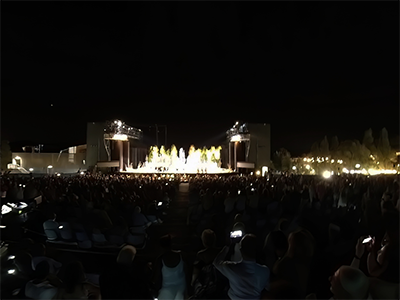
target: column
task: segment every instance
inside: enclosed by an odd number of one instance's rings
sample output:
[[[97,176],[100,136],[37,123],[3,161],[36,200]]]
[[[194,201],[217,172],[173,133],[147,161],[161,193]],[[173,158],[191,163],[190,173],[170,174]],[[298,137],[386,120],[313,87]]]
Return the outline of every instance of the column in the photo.
[[[124,169],[123,162],[123,141],[118,141],[119,151],[119,169],[122,170]]]

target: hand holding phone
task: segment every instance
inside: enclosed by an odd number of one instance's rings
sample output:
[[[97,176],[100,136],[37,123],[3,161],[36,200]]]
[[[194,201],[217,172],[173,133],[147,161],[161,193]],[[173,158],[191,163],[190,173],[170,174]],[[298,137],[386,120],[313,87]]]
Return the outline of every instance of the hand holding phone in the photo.
[[[362,243],[365,244],[366,244],[372,240],[372,238],[370,237],[366,237],[368,238],[363,239]]]
[[[240,237],[241,239],[242,235],[242,231],[240,230],[234,230],[236,231],[231,231],[230,234],[230,238],[238,238]]]

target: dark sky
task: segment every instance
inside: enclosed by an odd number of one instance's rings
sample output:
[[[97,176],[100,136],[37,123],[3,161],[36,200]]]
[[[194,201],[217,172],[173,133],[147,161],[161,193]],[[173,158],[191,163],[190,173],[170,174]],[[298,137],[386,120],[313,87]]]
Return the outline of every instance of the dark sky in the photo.
[[[310,150],[312,143],[326,136],[338,135],[339,139],[361,139],[365,130],[371,127],[377,135],[381,128],[386,127],[392,140],[399,136],[399,2],[246,2],[169,2],[3,2],[1,14],[2,102],[2,138],[13,142],[25,140],[37,143],[70,145],[86,143],[86,122],[120,118],[128,124],[145,128],[152,124],[166,124],[168,129],[168,144],[187,147],[192,143],[199,147],[218,142],[236,120],[271,123],[272,151],[284,146],[295,156]],[[160,141],[165,137],[161,128]]]

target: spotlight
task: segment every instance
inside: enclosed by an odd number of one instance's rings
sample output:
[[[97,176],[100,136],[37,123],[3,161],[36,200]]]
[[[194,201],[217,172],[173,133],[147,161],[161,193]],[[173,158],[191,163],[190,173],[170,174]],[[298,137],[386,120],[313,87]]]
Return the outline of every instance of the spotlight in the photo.
[[[331,177],[331,172],[327,171],[324,171],[322,175],[323,175],[323,177],[327,179]]]

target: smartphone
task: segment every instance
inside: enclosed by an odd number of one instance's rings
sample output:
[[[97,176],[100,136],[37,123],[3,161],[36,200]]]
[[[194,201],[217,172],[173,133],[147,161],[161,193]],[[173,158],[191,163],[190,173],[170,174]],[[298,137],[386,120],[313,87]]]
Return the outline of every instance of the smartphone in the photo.
[[[371,241],[373,239],[370,237],[366,237],[368,238],[364,239],[362,243],[365,244]]]
[[[158,206],[161,206],[162,204],[162,202],[158,202]]]
[[[231,231],[230,234],[230,238],[233,238],[242,237],[242,232],[241,230],[237,230],[235,231]]]

